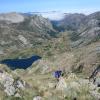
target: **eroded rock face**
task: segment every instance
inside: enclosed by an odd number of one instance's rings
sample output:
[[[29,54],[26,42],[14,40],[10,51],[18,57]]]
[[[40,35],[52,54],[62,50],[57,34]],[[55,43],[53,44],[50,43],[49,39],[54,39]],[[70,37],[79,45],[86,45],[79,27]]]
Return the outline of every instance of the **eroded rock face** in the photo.
[[[54,34],[58,32],[53,28],[52,24],[48,19],[44,18],[43,17],[38,15],[34,15],[28,16],[22,13],[18,13],[14,12],[12,13],[10,13],[0,14],[0,49],[2,48],[3,50],[7,50],[7,48],[11,50],[9,51],[15,51],[20,49],[29,48],[30,48],[36,45],[36,44],[44,42],[45,40],[52,37],[51,35],[56,35]],[[1,52],[0,52],[1,55],[3,53]]]
[[[20,88],[24,90],[25,89],[24,85],[25,87],[25,81],[24,84],[19,80],[16,82],[18,88]]]
[[[16,80],[18,81],[14,80],[13,76],[9,74],[6,72],[0,72],[0,82],[4,87],[4,92],[9,96],[14,96],[15,94],[16,92],[17,94],[17,90],[20,89],[24,90],[25,88],[25,82],[20,81],[22,80]]]
[[[4,87],[7,89],[3,90],[8,94],[6,95],[11,96],[15,94],[16,90],[12,85],[10,85],[12,86],[8,85]]]
[[[16,91],[15,87],[13,85],[14,80],[12,76],[7,73],[3,72],[4,73],[0,73],[1,74],[0,77],[0,83],[3,84],[5,93],[7,93],[8,96],[14,95],[14,94]]]
[[[24,45],[27,45],[28,43],[27,39],[22,35],[18,35],[18,39],[23,42]]]

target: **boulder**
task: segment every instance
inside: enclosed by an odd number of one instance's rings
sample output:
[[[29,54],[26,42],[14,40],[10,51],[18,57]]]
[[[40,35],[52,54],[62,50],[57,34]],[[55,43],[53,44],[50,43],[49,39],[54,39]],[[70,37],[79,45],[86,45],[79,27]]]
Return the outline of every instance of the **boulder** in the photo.
[[[4,91],[8,94],[6,95],[11,96],[15,94],[16,90],[14,87],[15,86],[7,86],[5,90]]]

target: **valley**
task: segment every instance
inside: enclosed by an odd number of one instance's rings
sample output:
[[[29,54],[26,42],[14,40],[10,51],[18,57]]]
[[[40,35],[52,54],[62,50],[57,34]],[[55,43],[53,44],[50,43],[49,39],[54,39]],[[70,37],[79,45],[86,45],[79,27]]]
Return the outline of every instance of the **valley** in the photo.
[[[89,15],[80,14],[76,13],[70,14],[63,14],[65,15],[63,19],[55,21],[56,20],[50,20],[39,15],[34,14],[20,13],[12,12],[14,13],[0,14],[0,61],[8,59],[16,60],[27,59],[33,55],[37,55],[41,57],[41,59],[35,61],[26,68],[25,69],[18,64],[17,68],[13,70],[4,63],[0,64],[0,100],[99,100],[100,98],[100,68],[98,68],[96,75],[91,78],[90,77],[98,66],[100,67],[100,12],[96,12]],[[53,74],[56,70],[61,70],[64,75],[57,80]],[[27,64],[26,62],[22,64]],[[95,83],[94,81],[95,78]]]

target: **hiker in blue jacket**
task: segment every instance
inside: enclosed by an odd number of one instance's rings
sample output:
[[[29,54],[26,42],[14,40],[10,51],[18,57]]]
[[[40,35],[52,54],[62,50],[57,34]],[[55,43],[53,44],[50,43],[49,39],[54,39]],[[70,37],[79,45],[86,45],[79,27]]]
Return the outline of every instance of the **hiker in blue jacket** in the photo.
[[[54,72],[54,76],[58,81],[59,79],[62,75],[62,71],[60,70],[58,70]]]

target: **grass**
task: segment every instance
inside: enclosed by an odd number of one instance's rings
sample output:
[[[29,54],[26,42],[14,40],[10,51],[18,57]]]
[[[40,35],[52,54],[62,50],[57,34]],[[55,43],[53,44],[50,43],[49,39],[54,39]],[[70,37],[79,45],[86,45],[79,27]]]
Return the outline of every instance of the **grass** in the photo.
[[[4,93],[1,91],[0,93],[1,97],[0,96],[1,100],[3,100],[2,98],[4,98],[4,100],[30,100],[34,99],[32,98],[38,95],[43,97],[44,99],[45,100],[74,100],[72,99],[77,98],[77,100],[95,100],[91,95],[89,92],[90,90],[88,85],[86,84],[80,84],[79,82],[80,78],[74,74],[70,74],[66,76],[64,76],[64,77],[66,81],[66,83],[68,87],[66,88],[62,91],[55,90],[57,89],[55,88],[49,88],[49,85],[48,84],[53,82],[56,83],[57,83],[56,79],[52,76],[52,72],[45,74],[38,74],[40,73],[36,74],[32,72],[34,71],[30,70],[26,70],[22,72],[18,70],[16,70],[16,74],[17,72],[19,77],[17,77],[17,76],[13,74],[14,79],[17,80],[18,80],[20,76],[20,79],[25,81],[28,85],[28,87],[23,90],[19,89],[18,92],[22,97],[23,98],[17,98],[12,96],[10,97],[6,97]],[[73,81],[76,84],[74,85],[73,86]],[[33,68],[34,70],[34,67]]]

